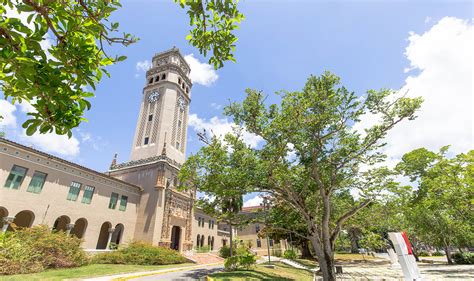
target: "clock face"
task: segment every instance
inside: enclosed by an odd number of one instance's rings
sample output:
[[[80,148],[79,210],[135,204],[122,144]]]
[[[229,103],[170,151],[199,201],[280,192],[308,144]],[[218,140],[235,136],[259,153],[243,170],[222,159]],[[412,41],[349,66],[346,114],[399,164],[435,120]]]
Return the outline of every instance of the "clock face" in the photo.
[[[154,91],[149,95],[148,100],[151,104],[152,103],[158,100],[159,97],[159,93],[156,91]]]

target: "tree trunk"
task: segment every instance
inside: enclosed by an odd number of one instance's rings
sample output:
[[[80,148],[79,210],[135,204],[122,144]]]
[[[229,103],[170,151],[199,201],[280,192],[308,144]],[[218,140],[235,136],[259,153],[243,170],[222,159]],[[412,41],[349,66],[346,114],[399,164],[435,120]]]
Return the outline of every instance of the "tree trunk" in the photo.
[[[308,241],[303,241],[303,243],[301,245],[301,250],[302,258],[309,259],[310,259],[314,258],[310,250]]]
[[[335,269],[334,254],[331,248],[323,248],[317,237],[313,237],[318,234],[314,234],[312,239],[311,239],[315,252],[317,256],[320,269],[321,274],[322,273],[324,281],[335,281],[336,279]]]
[[[451,257],[450,247],[447,245],[444,247],[448,263],[449,264],[451,265],[454,264]]]
[[[231,258],[233,255],[233,234],[232,225],[233,224],[229,223],[230,235],[230,250],[229,254]]]

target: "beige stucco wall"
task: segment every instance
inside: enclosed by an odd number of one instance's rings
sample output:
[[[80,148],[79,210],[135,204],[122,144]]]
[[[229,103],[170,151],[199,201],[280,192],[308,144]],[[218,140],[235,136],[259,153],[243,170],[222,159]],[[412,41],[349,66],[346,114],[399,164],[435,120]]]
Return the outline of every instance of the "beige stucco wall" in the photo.
[[[216,219],[206,214],[201,210],[196,208],[194,211],[193,227],[192,231],[193,249],[196,249],[197,245],[197,235],[204,236],[204,241],[203,245],[206,246],[208,245],[208,237],[214,237],[214,244],[213,251],[218,251],[222,246],[222,236],[218,234],[218,223]],[[204,226],[199,226],[198,221],[199,223],[199,218],[204,219]],[[209,229],[209,220],[214,221],[214,227]]]
[[[0,140],[0,206],[7,210],[10,217],[26,209],[34,213],[33,225],[44,224],[52,227],[56,219],[61,216],[69,216],[71,223],[83,217],[87,220],[87,227],[85,231],[83,247],[95,250],[101,227],[104,222],[109,222],[113,228],[118,224],[123,224],[124,230],[121,241],[126,243],[134,237],[137,214],[137,208],[140,198],[140,192],[138,188],[128,184],[120,182],[104,175],[100,175],[58,159],[47,156]],[[18,190],[9,189],[4,187],[7,178],[14,164],[28,169],[26,176]],[[26,191],[35,170],[46,173],[47,177],[41,193],[37,194]],[[82,184],[77,202],[66,200],[72,180]],[[85,185],[94,186],[95,190],[90,204],[81,203]],[[108,209],[111,192],[119,193],[119,200],[115,209]],[[128,203],[125,211],[119,211],[120,195],[128,196]]]

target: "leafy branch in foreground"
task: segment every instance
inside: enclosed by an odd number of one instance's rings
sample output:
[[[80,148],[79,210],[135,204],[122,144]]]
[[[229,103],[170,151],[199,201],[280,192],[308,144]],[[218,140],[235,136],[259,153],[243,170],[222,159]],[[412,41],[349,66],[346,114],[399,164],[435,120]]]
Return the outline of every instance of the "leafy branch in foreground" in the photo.
[[[34,0],[2,0],[0,10],[0,70],[1,89],[6,98],[11,98],[12,102],[28,102],[34,107],[34,111],[27,114],[31,117],[22,125],[30,136],[38,130],[42,133],[51,132],[72,135],[71,129],[78,126],[84,119],[84,111],[90,109],[91,104],[87,99],[95,95],[88,88],[95,90],[96,85],[101,79],[103,74],[110,76],[104,67],[126,59],[125,56],[110,56],[106,53],[105,46],[116,44],[127,46],[137,41],[132,35],[125,33],[118,35],[119,22],[109,22],[110,15],[121,6],[119,1],[95,1],[90,0],[68,1]]]
[[[237,8],[238,0],[174,0],[183,8],[187,9],[187,13],[190,18],[190,24],[193,28],[190,33],[186,38],[191,45],[199,49],[200,53],[206,56],[209,51],[212,51],[212,55],[209,59],[209,63],[213,65],[215,69],[222,67],[224,62],[229,60],[235,62],[233,52],[235,52],[235,44],[238,38],[233,33],[244,18],[243,14],[239,12]]]

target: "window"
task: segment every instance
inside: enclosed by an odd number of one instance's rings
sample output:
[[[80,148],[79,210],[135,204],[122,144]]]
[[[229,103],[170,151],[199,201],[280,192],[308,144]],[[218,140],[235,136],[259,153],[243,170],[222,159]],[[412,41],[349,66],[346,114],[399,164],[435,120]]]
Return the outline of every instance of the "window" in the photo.
[[[14,165],[5,183],[4,187],[14,189],[19,189],[20,186],[26,174],[27,170],[28,169],[20,166]]]
[[[108,208],[111,209],[115,209],[117,204],[118,198],[119,195],[116,193],[112,192],[111,195]]]
[[[161,78],[162,80],[166,79],[166,74],[162,74]]]
[[[178,84],[181,84],[181,78],[178,78]]]
[[[27,192],[38,193],[36,194],[40,193],[43,187],[47,174],[37,171],[35,171],[32,178],[27,190]]]
[[[260,230],[260,226],[258,224],[255,226],[255,230],[257,234]]]
[[[67,200],[74,201],[76,201],[80,192],[81,186],[81,184],[73,181],[70,186],[69,192],[67,198]]]
[[[81,202],[85,204],[90,204],[94,193],[95,188],[91,186],[85,186],[83,197]]]
[[[178,131],[182,130],[181,129],[181,124],[182,124],[181,120],[178,120]]]
[[[211,220],[209,220],[209,226],[208,226],[210,230],[211,228]]]
[[[269,242],[269,246],[272,247],[273,247],[273,242],[274,244],[273,239],[270,239]]]
[[[128,198],[127,196],[122,195],[121,198],[120,202],[119,211],[125,211],[127,206]]]
[[[145,137],[144,140],[144,145],[147,145],[149,142],[149,137]]]
[[[256,240],[257,244],[257,247],[260,248],[261,246],[261,240],[259,239]]]
[[[150,84],[154,83],[153,82],[153,78],[150,78],[148,82]]]
[[[159,80],[159,75],[155,77],[155,82],[158,82]]]
[[[178,149],[179,151],[180,147],[180,143],[178,142],[176,142],[176,149]]]
[[[150,114],[148,117],[148,121],[152,121],[153,119],[153,114]]]

